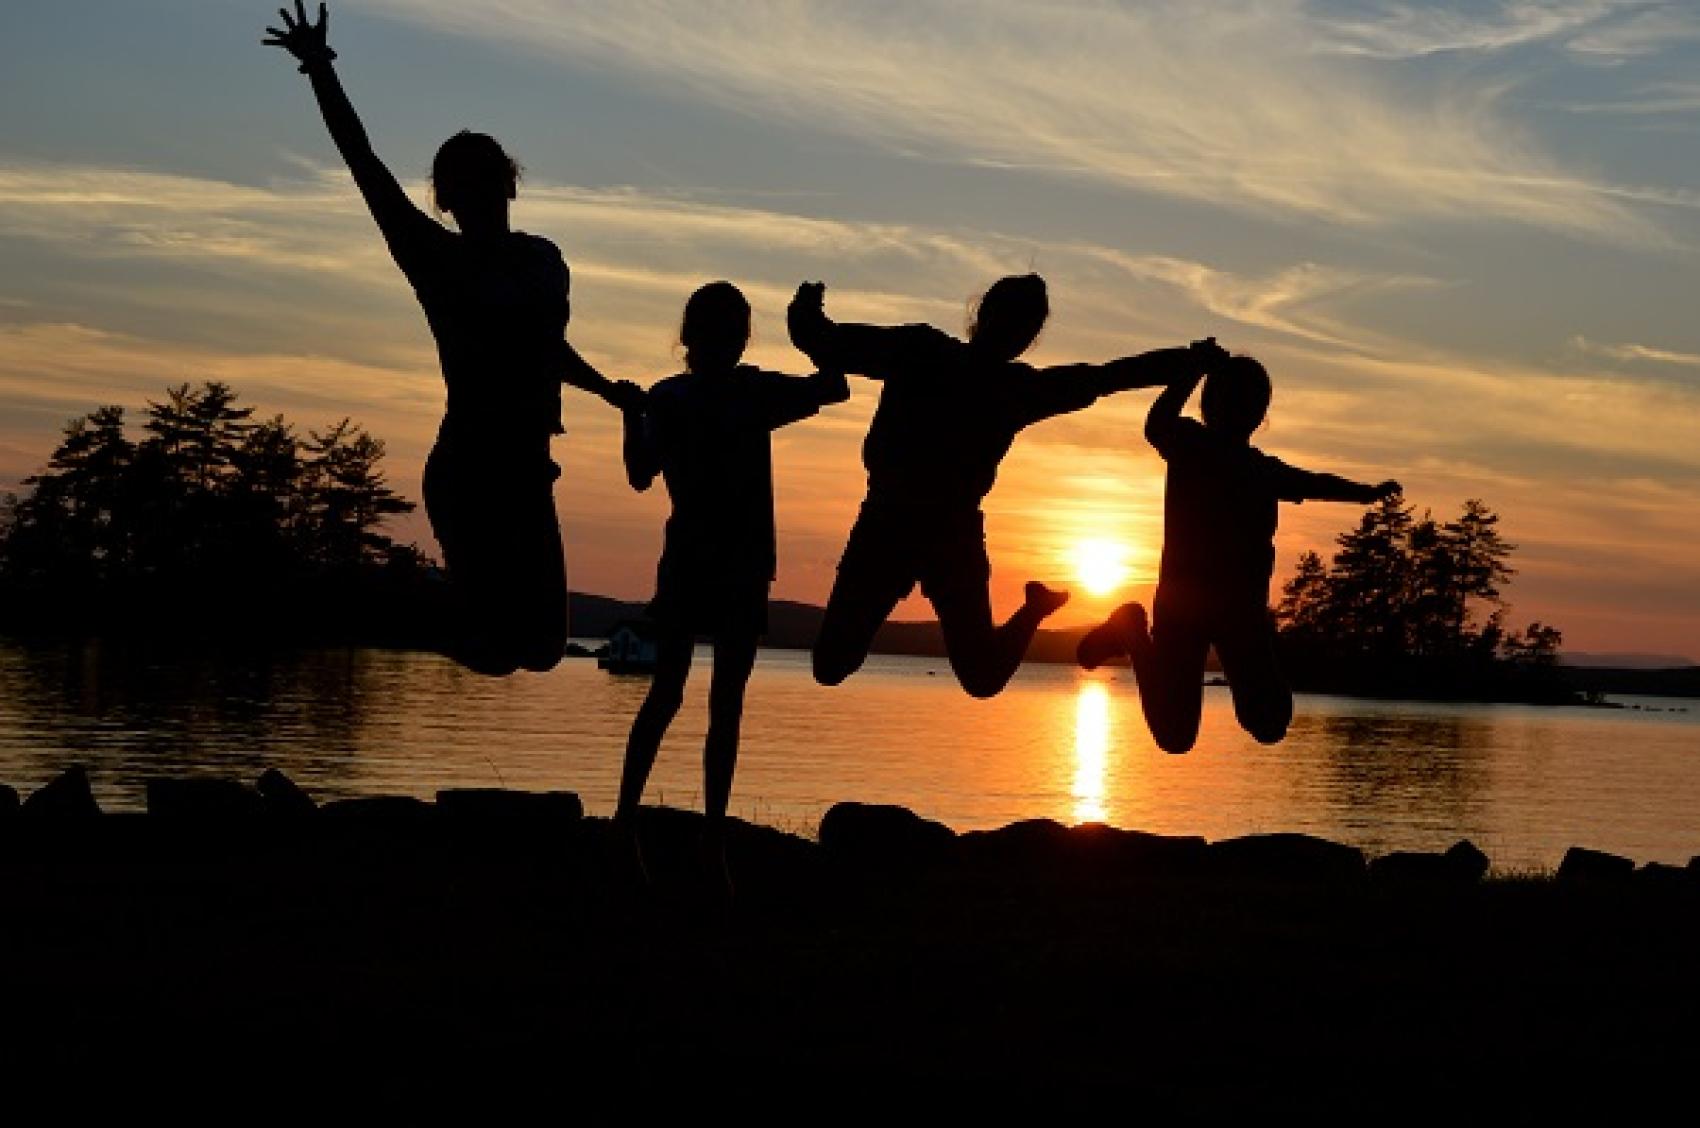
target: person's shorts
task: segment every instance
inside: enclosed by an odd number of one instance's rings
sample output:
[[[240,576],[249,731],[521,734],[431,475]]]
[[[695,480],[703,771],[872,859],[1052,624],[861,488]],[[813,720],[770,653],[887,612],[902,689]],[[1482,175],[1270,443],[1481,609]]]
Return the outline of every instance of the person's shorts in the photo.
[[[516,458],[510,453],[439,440],[427,460],[422,484],[426,511],[442,553],[450,583],[487,611],[511,605],[514,613],[533,613],[544,619],[565,618],[566,582],[559,524],[554,505],[553,486],[561,471],[548,457],[546,445],[531,457]]]
[[[918,582],[924,595],[935,601],[960,589],[984,591],[992,573],[986,546],[983,514],[977,509],[961,511],[915,510],[864,505],[852,529],[838,568],[838,586],[853,589],[865,597],[895,603],[908,596]]]
[[[699,636],[736,638],[762,636],[768,628],[768,601],[771,579],[762,569],[727,568],[721,560],[690,559],[678,552],[665,551],[657,568],[656,591],[646,610],[647,618],[665,630]]]
[[[1202,640],[1220,650],[1225,646],[1246,649],[1272,645],[1274,628],[1266,597],[1267,585],[1239,579],[1213,582],[1166,576],[1160,578],[1153,603],[1151,621],[1152,638],[1161,646],[1168,641]]]

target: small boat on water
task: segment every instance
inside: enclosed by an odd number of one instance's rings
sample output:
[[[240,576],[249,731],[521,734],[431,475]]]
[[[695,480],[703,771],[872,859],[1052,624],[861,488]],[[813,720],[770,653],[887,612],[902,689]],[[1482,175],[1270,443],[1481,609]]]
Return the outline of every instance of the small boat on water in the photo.
[[[648,675],[654,672],[657,659],[657,645],[653,625],[645,620],[629,619],[616,624],[598,658],[598,667],[615,675]]]

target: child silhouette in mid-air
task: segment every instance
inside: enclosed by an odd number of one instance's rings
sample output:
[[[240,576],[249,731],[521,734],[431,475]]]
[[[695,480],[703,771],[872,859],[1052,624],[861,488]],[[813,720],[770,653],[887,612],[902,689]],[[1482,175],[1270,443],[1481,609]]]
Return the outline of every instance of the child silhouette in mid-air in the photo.
[[[1264,421],[1272,393],[1264,366],[1248,356],[1232,356],[1212,343],[1201,402],[1202,423],[1180,415],[1202,376],[1185,371],[1161,393],[1149,412],[1144,435],[1167,463],[1164,544],[1152,616],[1138,603],[1125,604],[1083,638],[1077,651],[1080,664],[1089,670],[1117,657],[1130,656],[1147,722],[1157,744],[1168,753],[1184,753],[1193,747],[1200,723],[1203,675],[1209,648],[1216,648],[1240,724],[1257,740],[1270,745],[1283,739],[1292,718],[1292,696],[1277,662],[1267,599],[1280,501],[1331,500],[1369,504],[1401,491],[1397,481],[1368,485],[1291,466],[1252,447],[1250,437]]]

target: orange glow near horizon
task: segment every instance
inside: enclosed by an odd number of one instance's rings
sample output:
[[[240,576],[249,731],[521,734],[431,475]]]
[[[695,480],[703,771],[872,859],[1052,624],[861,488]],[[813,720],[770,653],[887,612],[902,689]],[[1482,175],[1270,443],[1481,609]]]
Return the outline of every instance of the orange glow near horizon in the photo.
[[[1131,547],[1124,542],[1103,538],[1093,538],[1077,541],[1070,553],[1076,577],[1090,596],[1100,599],[1115,592],[1127,584],[1133,574],[1128,560],[1133,554]]]

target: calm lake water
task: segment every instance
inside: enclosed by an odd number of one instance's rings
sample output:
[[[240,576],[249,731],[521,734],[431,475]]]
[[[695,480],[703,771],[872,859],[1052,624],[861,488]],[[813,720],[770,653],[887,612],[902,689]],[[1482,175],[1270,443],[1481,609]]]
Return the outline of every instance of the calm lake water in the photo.
[[[1152,746],[1129,673],[1032,664],[993,702],[974,701],[961,692],[940,660],[875,656],[846,686],[826,690],[812,682],[805,652],[764,651],[750,689],[733,813],[808,835],[838,799],[899,803],[964,830],[1039,816],[1217,838],[1258,831],[1308,831],[1379,851],[1441,848],[1469,836],[1503,869],[1555,865],[1568,845],[1583,844],[1648,860],[1683,862],[1700,851],[1700,703],[1625,698],[1642,708],[1619,710],[1430,705],[1302,696],[1292,733],[1278,748],[1259,747],[1236,728],[1226,689],[1209,688],[1199,748],[1174,758]],[[364,650],[316,652],[259,659],[96,646],[45,649],[0,645],[0,778],[26,792],[71,762],[84,763],[108,809],[139,808],[150,776],[199,773],[249,778],[276,765],[320,798],[478,786],[576,790],[593,814],[611,812],[626,729],[648,683],[604,674],[590,660],[569,660],[549,674],[485,680],[430,654]],[[683,711],[664,745],[647,801],[700,806],[699,749],[706,722],[706,653]]]

